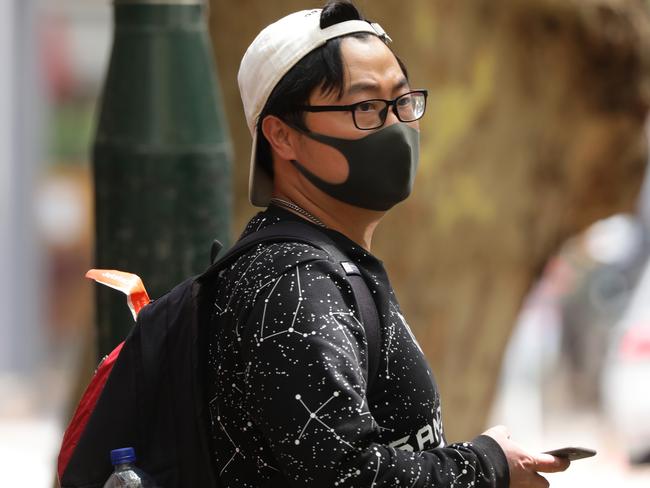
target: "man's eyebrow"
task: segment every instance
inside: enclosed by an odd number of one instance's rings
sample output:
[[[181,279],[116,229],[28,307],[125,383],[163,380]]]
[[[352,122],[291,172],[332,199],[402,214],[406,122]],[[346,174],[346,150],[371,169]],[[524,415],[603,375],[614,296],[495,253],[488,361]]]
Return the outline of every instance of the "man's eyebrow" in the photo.
[[[405,87],[408,87],[409,85],[409,81],[404,77],[394,86],[393,91],[396,91]]]
[[[351,85],[346,91],[346,95],[353,95],[361,92],[372,91],[378,91],[380,87],[379,83],[371,82],[359,82]],[[408,80],[404,77],[399,80],[393,87],[393,91],[396,91],[406,86],[409,84]]]

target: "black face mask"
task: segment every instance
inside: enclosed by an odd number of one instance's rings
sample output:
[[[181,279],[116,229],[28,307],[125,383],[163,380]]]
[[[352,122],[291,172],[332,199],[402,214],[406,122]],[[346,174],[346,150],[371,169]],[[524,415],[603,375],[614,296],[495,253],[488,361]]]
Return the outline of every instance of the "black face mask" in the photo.
[[[354,140],[343,139],[297,129],[308,137],[337,149],[348,160],[349,172],[347,180],[339,184],[328,183],[312,173],[297,161],[292,161],[296,168],[315,186],[332,197],[349,204],[370,210],[385,211],[407,198],[411,192],[419,160],[419,131],[403,123],[397,123],[381,129],[363,138]]]

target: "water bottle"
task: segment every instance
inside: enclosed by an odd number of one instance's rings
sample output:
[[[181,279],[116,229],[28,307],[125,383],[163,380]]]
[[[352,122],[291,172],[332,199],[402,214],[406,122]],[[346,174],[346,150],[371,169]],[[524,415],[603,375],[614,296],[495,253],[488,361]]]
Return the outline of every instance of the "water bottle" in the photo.
[[[134,465],[136,458],[134,449],[130,447],[112,450],[110,453],[111,462],[114,467],[114,471],[104,485],[104,488],[156,488],[155,481],[148,475]]]

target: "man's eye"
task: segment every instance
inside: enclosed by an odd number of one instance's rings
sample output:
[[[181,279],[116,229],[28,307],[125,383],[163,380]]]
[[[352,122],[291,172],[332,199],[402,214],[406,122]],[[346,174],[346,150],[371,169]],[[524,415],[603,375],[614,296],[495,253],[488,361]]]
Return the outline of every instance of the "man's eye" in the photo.
[[[407,95],[402,97],[397,100],[397,105],[401,107],[403,107],[408,106],[412,104],[413,100],[411,95]]]
[[[357,112],[374,112],[380,110],[379,105],[379,103],[375,101],[366,101],[368,102],[363,102],[359,103],[356,107]]]

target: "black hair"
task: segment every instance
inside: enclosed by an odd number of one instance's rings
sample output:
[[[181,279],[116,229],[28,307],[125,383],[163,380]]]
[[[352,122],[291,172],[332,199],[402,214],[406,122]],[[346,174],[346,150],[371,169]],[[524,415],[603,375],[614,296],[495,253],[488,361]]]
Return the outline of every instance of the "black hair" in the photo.
[[[285,74],[272,91],[257,120],[257,154],[258,162],[269,175],[273,175],[272,160],[270,146],[262,131],[261,125],[266,116],[273,115],[296,127],[305,129],[303,112],[297,108],[307,103],[314,89],[319,88],[326,94],[337,93],[341,98],[344,87],[344,69],[341,57],[340,45],[343,38],[352,37],[359,39],[368,39],[372,34],[360,31],[328,40],[324,45],[312,51],[304,57]],[[320,18],[321,29],[349,20],[367,20],[349,0],[331,0],[323,7]],[[406,68],[402,61],[395,56],[404,74],[408,78]]]

